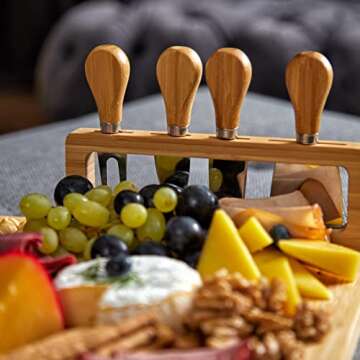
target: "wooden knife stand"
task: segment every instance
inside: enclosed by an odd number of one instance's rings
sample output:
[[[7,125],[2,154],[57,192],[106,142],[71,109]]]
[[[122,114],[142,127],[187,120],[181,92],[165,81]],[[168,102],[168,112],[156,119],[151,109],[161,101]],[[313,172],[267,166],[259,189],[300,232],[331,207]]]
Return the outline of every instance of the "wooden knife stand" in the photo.
[[[360,250],[360,143],[337,141],[321,141],[315,145],[307,146],[297,143],[294,139],[263,137],[248,137],[242,136],[232,140],[221,140],[210,134],[193,133],[183,137],[171,137],[166,133],[151,131],[129,130],[110,135],[101,133],[98,129],[86,128],[81,128],[70,133],[66,140],[65,151],[67,175],[75,174],[88,177],[91,181],[95,181],[95,168],[94,153],[121,153],[145,155],[166,155],[186,157],[205,158],[246,161],[293,163],[343,167],[347,170],[349,178],[348,201],[348,218],[345,228],[333,230],[332,237],[334,242]]]
[[[66,140],[65,150],[67,175],[77,174],[95,181],[95,153],[133,154],[144,155],[159,155],[240,161],[250,161],[342,167],[347,170],[349,178],[347,223],[342,229],[334,229],[332,236],[334,242],[360,250],[360,144],[340,141],[325,141],[317,142],[322,112],[333,81],[333,71],[330,63],[322,54],[315,52],[304,52],[297,55],[290,61],[286,69],[285,81],[294,110],[297,139],[241,136],[224,140],[225,134],[235,134],[239,123],[241,105],[246,94],[251,78],[252,71],[250,62],[246,55],[238,49],[226,48],[217,50],[206,64],[206,78],[214,103],[217,130],[217,135],[195,133],[178,135],[162,132],[134,130],[114,131],[121,122],[122,105],[130,70],[130,65],[125,53],[118,47],[111,45],[103,45],[94,49],[88,56],[85,68],[88,82],[97,104],[102,132],[98,129],[78,129],[70,133]],[[186,129],[190,122],[192,103],[201,78],[202,68],[201,60],[191,48],[175,46],[163,51],[157,66],[157,76],[164,99],[168,128]],[[113,131],[106,131],[110,127]]]

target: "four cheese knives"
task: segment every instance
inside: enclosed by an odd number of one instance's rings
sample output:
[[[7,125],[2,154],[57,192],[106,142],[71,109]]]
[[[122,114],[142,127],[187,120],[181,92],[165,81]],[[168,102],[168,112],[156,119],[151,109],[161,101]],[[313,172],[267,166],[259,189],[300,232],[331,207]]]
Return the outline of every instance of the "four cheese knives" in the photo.
[[[245,53],[238,49],[234,48],[220,48],[212,55],[207,62],[205,71],[207,84],[210,90],[214,105],[216,120],[216,136],[220,139],[230,140],[236,138],[239,124],[241,107],[249,87],[252,75],[252,68],[249,60]],[[209,184],[211,189],[220,197],[229,196],[240,197],[244,196],[246,176],[246,163],[242,161],[216,160],[209,160]]]
[[[100,122],[100,131],[106,134],[112,134],[118,132],[122,118],[123,104],[124,97],[130,74],[130,66],[129,61],[125,53],[118,47],[114,45],[102,45],[93,49],[88,56],[86,60],[85,67],[86,78],[95,100],[97,106]],[[99,153],[98,155],[101,180],[101,184],[107,184],[107,160],[112,157],[117,161],[119,170],[119,177],[121,181],[126,179],[126,154]],[[111,140],[109,135],[109,142]]]
[[[290,61],[286,69],[285,81],[295,114],[296,138],[298,143],[306,145],[315,145],[318,141],[322,113],[333,81],[333,71],[330,63],[325,56],[317,52],[307,51],[298,54]],[[332,166],[321,166],[293,164],[280,164],[275,165],[272,188],[272,195],[278,195],[298,189],[303,190],[310,203],[319,203],[323,211],[325,220],[328,224],[337,225],[342,224],[342,189],[339,168]],[[316,195],[309,197],[309,193]]]
[[[167,121],[167,130],[169,136],[180,137],[187,135],[189,126],[191,119],[191,114],[195,96],[201,80],[202,72],[202,64],[200,58],[196,52],[190,48],[182,46],[173,46],[165,50],[160,56],[157,63],[156,70],[157,78],[164,101]],[[169,182],[183,187],[187,185],[189,179],[190,163],[190,158],[157,155],[155,158],[156,169],[160,183]]]

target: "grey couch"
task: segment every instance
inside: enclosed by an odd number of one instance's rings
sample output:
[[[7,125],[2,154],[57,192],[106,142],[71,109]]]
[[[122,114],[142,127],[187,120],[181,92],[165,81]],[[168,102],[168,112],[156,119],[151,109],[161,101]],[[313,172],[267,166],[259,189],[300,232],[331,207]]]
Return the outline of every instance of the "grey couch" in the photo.
[[[225,46],[239,47],[247,53],[253,64],[252,91],[279,97],[287,97],[283,77],[286,64],[295,53],[309,49],[321,51],[331,60],[335,70],[334,86],[328,102],[328,108],[356,114],[360,114],[359,94],[360,90],[360,5],[358,1],[342,0],[158,0],[138,0],[126,1],[90,1],[83,3],[67,12],[53,29],[46,41],[40,56],[37,71],[37,84],[42,103],[51,119],[62,119],[76,116],[94,110],[94,104],[84,80],[83,65],[87,53],[95,46],[101,43],[116,43],[126,51],[131,61],[132,71],[126,100],[137,98],[158,91],[155,75],[155,66],[158,56],[166,47],[176,44],[192,46],[200,55],[204,62],[215,49]]]

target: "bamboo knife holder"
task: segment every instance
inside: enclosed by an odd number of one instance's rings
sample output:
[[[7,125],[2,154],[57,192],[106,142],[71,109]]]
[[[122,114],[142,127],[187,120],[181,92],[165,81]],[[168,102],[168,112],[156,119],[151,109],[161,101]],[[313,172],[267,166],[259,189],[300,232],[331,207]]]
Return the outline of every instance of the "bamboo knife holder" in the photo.
[[[340,166],[347,170],[349,178],[348,203],[348,215],[347,224],[344,229],[334,229],[332,236],[334,242],[360,250],[360,143],[337,141],[323,141],[311,146],[305,146],[298,143],[293,139],[265,137],[242,136],[232,140],[221,140],[210,134],[193,133],[181,138],[168,136],[166,132],[144,131],[136,130],[116,133],[111,135],[101,133],[98,129],[86,128],[80,128],[70,133],[67,138],[65,148],[66,170],[67,175],[74,174],[84,176],[94,182],[95,174],[94,152],[102,153],[113,152],[144,155],[169,155],[173,156],[253,161]]]
[[[297,139],[265,137],[239,136],[225,140],[211,134],[194,133],[177,136],[164,132],[133,130],[105,133],[104,121],[109,118],[114,129],[121,122],[122,104],[130,69],[126,56],[119,48],[109,45],[104,45],[94,49],[88,62],[87,75],[99,110],[101,129],[83,128],[71,132],[67,137],[65,146],[66,168],[66,175],[80,175],[86,177],[91,181],[95,182],[95,154],[111,153],[147,155],[162,155],[240,161],[253,161],[342,167],[347,170],[349,178],[347,223],[342,229],[333,229],[332,238],[334,242],[360,250],[360,143],[337,141],[317,141],[320,125],[320,119],[333,79],[332,67],[324,56],[316,52],[303,52],[293,58],[286,69],[286,83],[294,109],[297,135]],[[234,133],[238,125],[241,105],[251,79],[251,65],[246,55],[237,49],[225,48],[218,50],[208,63],[206,77],[213,97],[217,118],[217,129],[222,133]],[[193,50],[183,47],[171,47],[167,54],[160,78],[166,106],[168,125],[171,118],[179,128],[188,125],[194,96],[201,77],[201,61]],[[177,124],[186,114],[187,124]]]

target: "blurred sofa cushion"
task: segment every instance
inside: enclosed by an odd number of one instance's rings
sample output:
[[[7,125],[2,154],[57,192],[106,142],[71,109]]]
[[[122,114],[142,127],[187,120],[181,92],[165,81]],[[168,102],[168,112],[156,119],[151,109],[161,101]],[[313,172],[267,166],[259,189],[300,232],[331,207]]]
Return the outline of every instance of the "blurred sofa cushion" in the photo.
[[[359,62],[360,56],[360,7],[355,1],[297,0],[151,0],[134,0],[129,3],[114,1],[86,2],[72,9],[62,17],[48,37],[42,50],[37,69],[37,82],[40,99],[49,116],[54,119],[62,119],[79,115],[94,110],[95,106],[85,81],[83,67],[85,57],[92,48],[102,43],[116,43],[128,54],[131,64],[131,76],[126,97],[127,101],[158,91],[155,74],[156,61],[161,52],[167,47],[175,44],[190,46],[198,52],[204,63],[213,51],[222,46],[238,47],[247,53],[253,65],[253,79],[250,89],[260,93],[281,97],[287,97],[284,81],[284,72],[286,64],[295,53],[305,50],[316,50],[325,54],[334,65],[335,77],[333,89],[328,102],[328,108],[360,114],[360,104],[356,94],[360,84]]]

